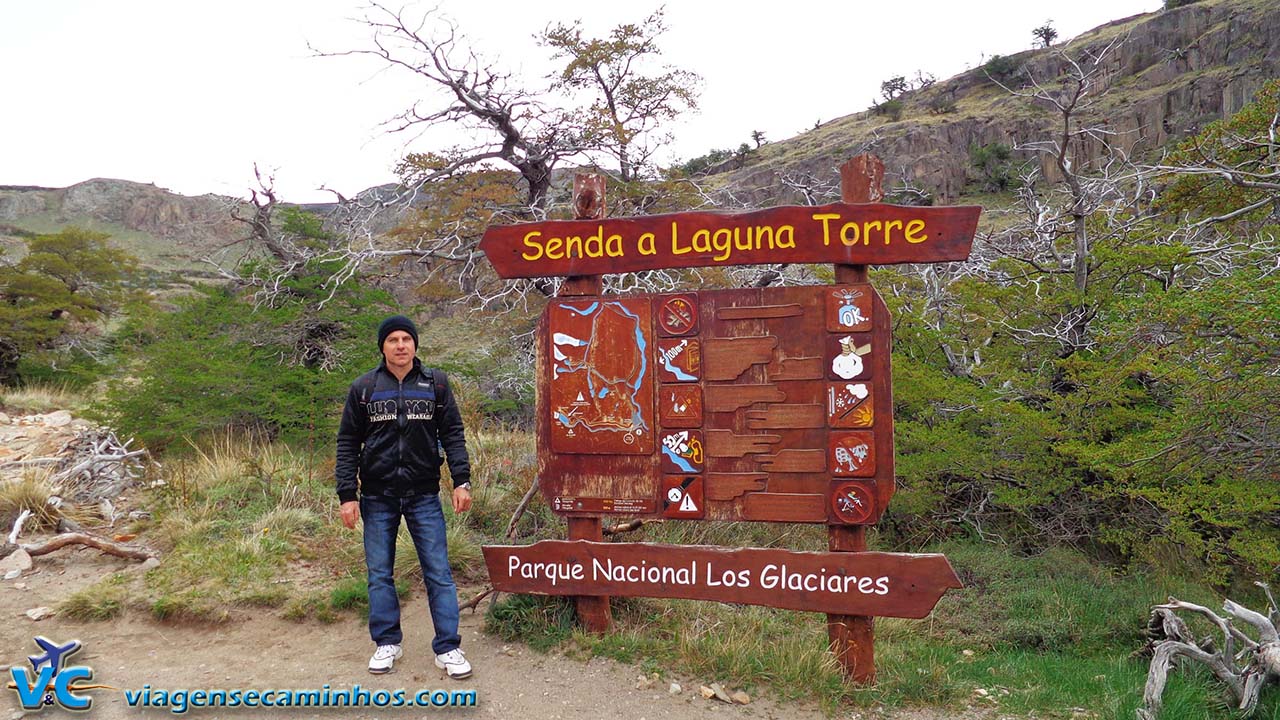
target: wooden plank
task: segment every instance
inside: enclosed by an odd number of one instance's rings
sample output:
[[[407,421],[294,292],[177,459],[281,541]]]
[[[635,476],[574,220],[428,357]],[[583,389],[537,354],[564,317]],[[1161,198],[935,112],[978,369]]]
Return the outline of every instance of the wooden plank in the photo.
[[[959,261],[968,258],[981,207],[977,206],[929,207],[836,203],[822,206],[788,206],[738,213],[694,212],[626,218],[542,222],[488,226],[479,246],[501,278],[587,275],[660,269],[780,263],[884,264]]]
[[[765,489],[768,476],[764,473],[711,473],[706,476],[705,496],[708,501],[731,501],[748,492],[753,492]]]
[[[826,452],[820,449],[784,449],[773,455],[760,457],[761,470],[772,473],[826,473]]]
[[[874,655],[874,618],[864,615],[842,614],[827,614],[830,647],[846,676],[858,684],[874,684],[876,673]],[[840,167],[842,200],[849,203],[872,203],[883,198],[884,163],[875,155],[864,153],[849,160]],[[876,376],[882,380],[879,401],[890,391],[888,339],[890,323],[887,311],[873,305],[873,317],[879,317],[873,325],[875,339],[880,345],[883,358],[876,358],[874,364]],[[851,527],[832,525],[829,529],[829,549],[836,552],[863,553],[867,548],[864,526]],[[837,264],[834,269],[837,283],[866,283],[869,279],[867,264]],[[892,464],[892,420],[878,431],[879,449],[883,450],[883,443],[889,444],[888,474],[884,492],[891,496],[894,488]],[[882,306],[883,302],[877,295],[873,300]]]
[[[772,319],[801,316],[803,310],[799,304],[786,304],[782,305],[739,306],[720,308],[715,311],[716,320],[728,321],[737,320]]]
[[[739,385],[710,385],[706,387],[705,400],[705,409],[710,412],[732,412],[756,403],[777,403],[786,401],[786,395],[775,386],[763,384],[741,384]]]
[[[708,457],[718,457],[739,458],[751,454],[771,451],[772,445],[782,440],[781,435],[769,434],[737,435],[732,430],[718,429],[706,430],[706,449]]]
[[[750,493],[743,497],[743,517],[748,520],[765,520],[777,522],[826,522],[827,518],[826,506],[827,502],[825,495],[815,494],[767,493]]]
[[[778,362],[778,370],[770,373],[769,380],[774,381],[814,380],[822,379],[825,375],[823,358],[819,356],[809,357],[784,358]]]
[[[748,428],[754,430],[782,429],[821,428],[826,425],[826,415],[824,406],[817,404],[805,405],[771,405],[762,410],[753,410],[746,413]]]
[[[579,596],[575,599],[577,616],[584,629],[592,633],[605,633],[610,630],[612,622],[611,611],[608,594],[594,593],[574,593]],[[580,541],[600,542],[603,538],[602,523],[600,517],[569,517],[568,522],[568,536],[570,541]]]
[[[778,338],[770,336],[706,339],[703,351],[703,365],[706,381],[734,381],[753,365],[770,363],[773,359],[773,352],[778,343]]]
[[[912,618],[925,618],[947,589],[963,587],[945,557],[935,554],[797,552],[780,549],[730,548],[633,543],[542,541],[530,546],[484,546],[483,551],[491,582],[499,591],[564,595],[606,594],[612,596],[665,597],[751,604],[805,611]]]

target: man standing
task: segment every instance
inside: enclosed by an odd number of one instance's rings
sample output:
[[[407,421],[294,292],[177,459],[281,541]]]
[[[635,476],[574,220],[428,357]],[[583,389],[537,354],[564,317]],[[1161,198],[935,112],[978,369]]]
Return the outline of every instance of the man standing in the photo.
[[[400,609],[393,576],[396,542],[401,516],[405,519],[423,573],[434,630],[435,665],[457,680],[471,676],[472,669],[460,648],[458,599],[447,556],[446,529],[440,499],[440,447],[447,457],[453,484],[452,503],[455,513],[466,512],[471,506],[469,461],[461,417],[445,374],[422,366],[416,355],[418,336],[414,323],[403,315],[394,315],[381,322],[377,336],[384,362],[355,381],[349,391],[337,438],[336,477],[342,522],[351,529],[361,517],[368,576],[369,630],[377,649],[369,662],[370,673],[387,673],[401,655]]]

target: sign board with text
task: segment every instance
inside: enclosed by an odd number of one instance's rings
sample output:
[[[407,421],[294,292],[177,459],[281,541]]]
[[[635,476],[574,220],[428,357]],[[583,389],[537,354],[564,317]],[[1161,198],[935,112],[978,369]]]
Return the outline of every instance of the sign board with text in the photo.
[[[479,246],[502,278],[604,274],[659,269],[754,264],[798,263],[888,264],[957,261],[968,257],[980,211],[980,206],[910,207],[881,204],[838,204],[818,206],[786,206],[741,213],[696,212],[614,219],[559,221],[489,226]]]
[[[498,591],[563,595],[599,595],[677,598],[762,605],[803,611],[910,618],[925,618],[947,589],[963,587],[948,561],[940,554],[796,552],[778,549],[730,548],[632,543],[597,543],[582,541],[542,541],[530,546],[485,546],[483,550],[491,582]]]
[[[866,552],[866,527],[879,521],[895,491],[890,318],[884,301],[867,280],[866,265],[962,261],[968,258],[981,207],[906,207],[880,204],[883,162],[863,154],[840,167],[844,204],[778,207],[738,213],[698,212],[604,219],[602,176],[577,176],[574,203],[579,220],[489,226],[479,246],[503,278],[566,277],[540,318],[536,347],[538,486],[554,513],[567,518],[569,541],[542,541],[529,546],[484,546],[483,551],[494,590],[575,596],[580,621],[591,631],[608,630],[610,596],[683,598],[825,612],[833,651],[847,675],[863,683],[875,680],[873,616],[924,618],[947,589],[963,587],[944,556]],[[826,523],[830,552],[602,542],[602,519],[613,516],[691,520]],[[648,270],[796,263],[835,264],[836,285],[752,288],[613,296],[602,293],[600,275]]]
[[[606,514],[684,519],[870,524],[878,519],[895,490],[888,315],[882,300],[869,284],[686,292],[673,294],[555,298],[545,308],[539,333],[537,425],[540,487],[553,511],[565,516]]]

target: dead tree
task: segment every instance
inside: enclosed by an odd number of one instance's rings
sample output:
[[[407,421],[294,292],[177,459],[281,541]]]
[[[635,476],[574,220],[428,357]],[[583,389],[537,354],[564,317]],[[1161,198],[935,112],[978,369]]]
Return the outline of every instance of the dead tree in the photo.
[[[361,21],[372,33],[371,48],[332,52],[315,51],[321,57],[360,56],[374,57],[386,66],[406,71],[425,81],[427,95],[387,123],[391,133],[420,133],[432,127],[447,125],[476,133],[476,142],[443,152],[419,155],[410,182],[419,185],[498,161],[516,170],[527,184],[527,206],[532,210],[545,209],[551,187],[553,167],[562,159],[581,154],[586,147],[585,132],[569,112],[547,105],[542,94],[514,86],[510,76],[484,61],[466,45],[455,26],[432,10],[417,18],[374,1]]]
[[[1268,614],[1264,615],[1229,600],[1224,601],[1222,616],[1205,607],[1170,597],[1168,603],[1153,607],[1150,625],[1164,638],[1155,644],[1141,707],[1137,711],[1137,720],[1156,720],[1162,704],[1162,697],[1172,663],[1179,657],[1204,664],[1225,687],[1234,705],[1247,715],[1255,709],[1262,687],[1280,678],[1280,633],[1276,632],[1280,613],[1268,585],[1257,583],[1265,591],[1269,604]],[[1208,641],[1195,642],[1185,622],[1175,613],[1180,610],[1200,614],[1213,623],[1222,634],[1221,648]],[[1237,621],[1256,632],[1256,640],[1234,625],[1232,621]]]

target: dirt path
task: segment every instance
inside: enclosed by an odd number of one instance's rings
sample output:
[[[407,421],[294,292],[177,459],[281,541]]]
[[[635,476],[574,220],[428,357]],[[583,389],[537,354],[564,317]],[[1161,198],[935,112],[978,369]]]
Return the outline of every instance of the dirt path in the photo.
[[[677,678],[684,690],[676,696],[668,693],[668,678],[647,690],[637,690],[638,669],[602,659],[586,662],[557,655],[543,655],[519,645],[510,645],[481,632],[482,615],[463,612],[464,647],[476,670],[472,680],[451,681],[435,668],[430,650],[430,621],[421,594],[409,601],[405,613],[405,654],[391,674],[374,677],[364,669],[372,649],[362,620],[349,614],[333,625],[294,622],[278,618],[273,610],[214,628],[157,623],[135,612],[110,622],[80,622],[55,616],[37,622],[25,617],[25,610],[41,606],[53,607],[70,593],[130,564],[87,550],[76,550],[38,559],[35,568],[19,579],[0,582],[0,661],[5,685],[10,681],[9,666],[31,668],[25,657],[39,651],[32,638],[38,634],[61,643],[78,638],[84,645],[68,664],[93,667],[93,682],[124,689],[250,689],[344,689],[356,684],[367,690],[476,689],[478,707],[447,709],[379,708],[349,709],[191,709],[188,714],[203,717],[283,718],[460,717],[554,720],[613,718],[621,720],[727,720],[738,718],[817,720],[826,717],[818,709],[756,698],[747,706],[732,706],[700,697],[697,685],[713,680]],[[129,708],[120,691],[101,689],[87,692],[95,699],[88,718],[174,717],[168,710]],[[23,716],[16,692],[4,689],[0,720]],[[60,708],[47,708],[40,716],[74,716]]]

